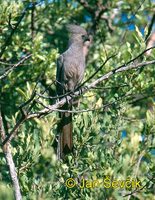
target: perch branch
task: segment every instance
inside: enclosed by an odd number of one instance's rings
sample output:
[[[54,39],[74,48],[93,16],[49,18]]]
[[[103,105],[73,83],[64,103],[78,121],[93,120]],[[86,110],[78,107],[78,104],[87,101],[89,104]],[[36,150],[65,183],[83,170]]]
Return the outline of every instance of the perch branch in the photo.
[[[74,92],[73,95],[68,95],[68,96],[63,98],[58,102],[52,105],[50,105],[46,108],[34,113],[31,113],[21,118],[17,123],[13,129],[10,133],[5,139],[3,143],[4,146],[8,141],[10,142],[15,136],[19,127],[20,127],[23,122],[29,119],[42,116],[51,113],[57,109],[62,107],[67,101],[69,101],[75,97],[80,97],[80,96],[96,86],[103,81],[118,73],[134,69],[151,65],[155,63],[155,60],[139,63],[135,63],[134,61],[136,60],[144,54],[149,50],[155,47],[151,47],[151,48],[145,50],[136,57],[127,62],[127,63],[120,66],[116,68],[104,75],[97,79],[93,82],[87,86],[85,87],[80,88],[80,90]],[[91,77],[92,79],[92,76]]]

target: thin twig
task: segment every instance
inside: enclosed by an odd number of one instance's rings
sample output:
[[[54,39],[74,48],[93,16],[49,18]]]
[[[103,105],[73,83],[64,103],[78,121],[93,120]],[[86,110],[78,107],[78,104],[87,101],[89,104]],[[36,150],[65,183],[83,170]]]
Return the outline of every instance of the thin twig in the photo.
[[[149,183],[152,182],[152,181],[154,178],[150,179],[149,180],[144,186],[143,186],[138,189],[137,188],[129,193],[128,193],[122,196],[125,197],[130,196],[135,194],[135,193],[139,192],[145,188],[146,188]]]
[[[10,45],[11,44],[11,40],[13,35],[17,29],[19,25],[24,17],[26,13],[29,8],[29,3],[28,5],[24,10],[22,13],[23,14],[19,17],[18,21],[13,29],[12,29],[10,34],[1,48],[0,57],[1,58],[5,51],[6,47]]]
[[[105,65],[108,61],[116,56],[116,54],[113,55],[107,58],[104,62],[92,75],[77,88],[80,88],[86,83],[92,79],[100,70],[101,72],[101,70]]]
[[[140,155],[139,159],[138,160],[137,166],[136,167],[134,179],[135,178],[136,180],[138,173],[141,162],[142,159],[145,153],[144,150]],[[132,195],[131,194],[129,195],[127,200],[131,200],[130,199],[133,194],[135,193],[133,191]],[[135,190],[134,189],[134,191],[135,191]]]
[[[103,90],[114,89],[118,89],[124,87],[128,87],[130,85],[126,84],[122,84],[124,85],[118,85],[111,87],[94,87],[91,89]]]
[[[147,41],[152,31],[153,26],[155,21],[155,14],[153,14],[151,21],[148,28],[148,32],[145,38],[145,41]]]
[[[77,0],[86,10],[92,14],[94,14],[94,10],[89,4],[86,0]]]
[[[26,116],[22,115],[22,116],[16,124],[12,130],[9,135],[6,136],[2,144],[4,145],[8,142],[11,142],[12,138],[14,138],[19,128],[26,119]]]
[[[34,25],[35,19],[34,21],[35,15],[35,3],[32,3],[31,16],[31,33],[32,43],[34,39],[34,33],[35,29]]]
[[[25,60],[29,59],[32,55],[33,54],[29,54],[23,58],[17,63],[15,64],[2,75],[0,76],[0,80],[6,78],[4,77],[8,76],[8,74],[12,72],[15,68],[22,64]]]
[[[135,69],[143,66],[144,67],[155,63],[155,60],[150,61],[146,62],[138,63],[134,63],[134,61],[140,57],[146,52],[151,49],[155,47],[151,47],[151,48],[145,50],[136,57],[129,61],[125,64],[118,67],[104,75],[99,78],[90,84],[86,87],[80,88],[80,91],[78,91],[74,92],[74,96],[70,96],[72,95],[63,98],[58,102],[52,105],[48,106],[48,108],[45,108],[35,113],[28,114],[27,116],[21,118],[17,123],[13,129],[7,137],[3,143],[3,146],[8,140],[10,141],[14,138],[17,132],[17,131],[23,122],[29,119],[37,117],[41,117],[42,115],[46,115],[61,107],[68,101],[76,97],[78,97],[85,93],[103,81],[109,78],[115,74],[133,69]]]
[[[80,95],[85,93],[89,90],[94,87],[98,84],[104,80],[108,79],[108,78],[117,73],[140,67],[150,65],[155,63],[155,60],[151,61],[145,62],[142,63],[136,64],[131,65],[131,64],[128,66],[122,66],[122,68],[119,67],[112,71],[111,71],[103,76],[96,80],[92,83],[87,86],[88,87],[81,88],[81,90],[80,92],[78,91],[74,93],[74,97],[76,97],[80,96]],[[67,96],[67,99],[66,101],[66,98],[64,98],[60,101],[57,103],[53,105],[48,106],[48,108],[46,108],[37,112],[38,113],[33,113],[27,116],[27,120],[28,119],[36,117],[40,117],[41,115],[48,114],[52,112],[56,109],[63,106],[66,102],[67,101],[69,101],[73,98],[71,96]]]
[[[111,33],[115,30],[113,26],[112,25],[112,21],[109,17],[109,16],[102,15],[101,18],[102,19],[106,22],[109,32]]]

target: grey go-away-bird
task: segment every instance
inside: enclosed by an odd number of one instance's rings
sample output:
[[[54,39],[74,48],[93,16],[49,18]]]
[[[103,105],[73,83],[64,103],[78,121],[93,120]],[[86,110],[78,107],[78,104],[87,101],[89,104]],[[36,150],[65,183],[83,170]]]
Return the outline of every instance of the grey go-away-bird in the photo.
[[[69,43],[68,48],[65,52],[61,54],[57,61],[57,71],[56,75],[57,85],[57,92],[58,96],[64,95],[66,93],[75,90],[81,82],[84,76],[85,66],[85,59],[84,48],[85,42],[90,40],[88,35],[85,29],[80,26],[74,25],[69,25],[68,24],[67,29],[70,35],[69,38]],[[58,124],[59,140],[59,157],[62,158],[68,153],[72,151],[73,146],[72,125],[72,113],[62,112],[60,114],[60,123]],[[66,102],[61,109],[66,110],[72,110],[72,106],[70,102]]]

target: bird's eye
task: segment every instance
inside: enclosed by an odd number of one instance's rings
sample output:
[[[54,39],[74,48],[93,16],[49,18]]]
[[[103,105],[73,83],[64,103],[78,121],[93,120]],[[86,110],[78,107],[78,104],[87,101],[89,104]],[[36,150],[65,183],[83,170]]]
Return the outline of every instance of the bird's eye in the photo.
[[[82,35],[82,39],[85,39],[85,35]]]
[[[84,42],[89,41],[90,41],[90,39],[88,35],[83,35],[81,36]]]

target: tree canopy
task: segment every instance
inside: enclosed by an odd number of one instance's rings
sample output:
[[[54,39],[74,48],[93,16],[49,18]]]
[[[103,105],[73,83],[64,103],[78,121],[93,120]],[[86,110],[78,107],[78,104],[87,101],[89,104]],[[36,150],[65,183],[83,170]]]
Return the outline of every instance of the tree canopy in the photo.
[[[133,199],[137,200],[154,199],[155,161],[155,68],[155,48],[148,45],[154,32],[155,9],[153,0],[134,1],[122,0],[105,1],[99,0],[42,0],[38,1],[18,0],[0,0],[0,110],[0,136],[1,140],[0,157],[0,199],[21,199],[19,192],[24,200],[76,199],[93,200]],[[77,24],[87,29],[91,37],[91,42],[87,47],[87,64],[84,81],[80,89],[73,94],[81,100],[78,106],[73,108],[74,136],[74,148],[73,153],[68,155],[65,160],[58,160],[56,151],[57,141],[57,125],[59,121],[58,112],[61,112],[61,107],[66,101],[65,96],[60,103],[56,97],[55,77],[56,71],[56,61],[59,55],[66,50],[68,41],[67,24]],[[85,184],[85,188],[79,188],[83,180]],[[139,181],[140,186],[134,187],[134,182]],[[67,182],[68,178],[72,182]]]

